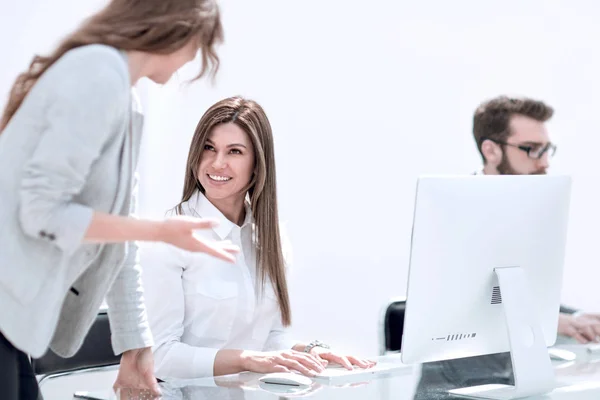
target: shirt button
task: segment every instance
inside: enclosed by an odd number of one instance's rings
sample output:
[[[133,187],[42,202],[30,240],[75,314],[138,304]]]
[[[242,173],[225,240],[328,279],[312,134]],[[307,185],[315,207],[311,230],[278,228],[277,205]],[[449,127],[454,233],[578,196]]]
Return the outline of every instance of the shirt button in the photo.
[[[44,238],[48,235],[47,234],[46,232],[42,230],[42,231],[39,232],[39,236],[43,238]]]
[[[48,234],[47,237],[50,241],[54,241],[56,238],[54,234]]]

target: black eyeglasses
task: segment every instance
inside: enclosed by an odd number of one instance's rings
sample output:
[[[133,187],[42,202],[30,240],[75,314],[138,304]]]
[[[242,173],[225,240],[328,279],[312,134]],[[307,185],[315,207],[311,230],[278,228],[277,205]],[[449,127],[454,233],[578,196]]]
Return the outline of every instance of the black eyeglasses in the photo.
[[[544,154],[548,153],[549,157],[553,157],[556,152],[557,146],[551,143],[548,143],[544,145],[523,145],[515,144],[504,142],[497,140],[487,138],[483,140],[489,140],[493,142],[498,144],[503,145],[514,147],[523,151],[527,153],[528,157],[532,159],[541,159],[544,155]]]

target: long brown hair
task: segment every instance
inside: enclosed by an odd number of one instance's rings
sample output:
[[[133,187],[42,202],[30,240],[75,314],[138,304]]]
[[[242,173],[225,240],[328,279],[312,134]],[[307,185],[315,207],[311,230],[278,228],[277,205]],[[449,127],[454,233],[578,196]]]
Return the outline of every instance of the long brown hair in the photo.
[[[224,39],[219,10],[215,0],[112,0],[106,7],[86,20],[78,29],[66,37],[49,56],[35,56],[28,69],[18,76],[12,88],[0,122],[0,133],[2,132],[33,86],[44,72],[67,52],[75,48],[91,44],[103,44],[127,51],[133,50],[161,54],[169,54],[183,47],[191,40],[196,41],[202,57],[202,66],[199,74],[195,79],[202,77],[210,70],[214,75],[218,69],[219,59],[214,47]]]
[[[287,327],[291,322],[291,309],[286,278],[279,225],[276,189],[276,177],[274,149],[271,125],[262,107],[254,101],[237,96],[220,101],[207,110],[198,123],[191,144],[187,161],[182,200],[176,207],[177,214],[183,214],[182,204],[190,199],[196,190],[205,191],[198,179],[197,172],[207,138],[217,125],[225,123],[234,123],[247,133],[253,144],[255,155],[255,173],[246,189],[251,203],[251,207],[256,226],[255,232],[257,276],[262,288],[269,277],[277,296],[283,324]]]

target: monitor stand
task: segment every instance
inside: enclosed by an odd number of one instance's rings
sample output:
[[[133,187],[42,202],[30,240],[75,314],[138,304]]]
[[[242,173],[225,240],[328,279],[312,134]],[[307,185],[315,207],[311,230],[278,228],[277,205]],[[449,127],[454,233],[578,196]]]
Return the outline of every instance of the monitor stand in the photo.
[[[549,393],[556,387],[556,381],[541,327],[535,313],[525,271],[519,267],[503,267],[494,269],[498,279],[507,326],[515,385],[486,385],[463,388],[449,391],[453,395],[470,398],[502,400],[517,399],[532,396],[537,396]]]

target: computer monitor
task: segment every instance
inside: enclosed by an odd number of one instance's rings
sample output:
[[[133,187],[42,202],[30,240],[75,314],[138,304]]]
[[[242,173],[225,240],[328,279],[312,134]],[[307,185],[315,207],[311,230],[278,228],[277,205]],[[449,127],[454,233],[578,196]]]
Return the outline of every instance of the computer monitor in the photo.
[[[418,178],[412,234],[406,308],[402,346],[402,361],[411,364],[483,355],[511,351],[516,386],[490,385],[453,390],[453,394],[477,398],[510,399],[550,392],[556,385],[547,349],[556,339],[569,210],[571,179],[565,176],[435,176]]]

